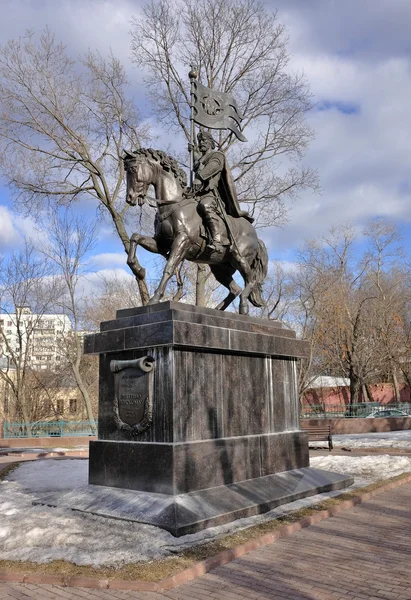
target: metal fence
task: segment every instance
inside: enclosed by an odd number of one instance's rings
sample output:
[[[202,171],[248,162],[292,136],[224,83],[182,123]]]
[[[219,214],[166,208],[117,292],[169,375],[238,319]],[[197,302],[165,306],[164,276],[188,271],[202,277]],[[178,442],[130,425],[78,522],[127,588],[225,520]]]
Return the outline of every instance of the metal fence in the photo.
[[[381,417],[394,417],[411,416],[411,403],[391,403],[383,405],[379,403],[371,402],[348,405],[329,405],[323,404],[317,405],[303,406],[300,414],[301,418],[343,418],[366,417],[372,416]]]
[[[42,437],[60,437],[91,436],[97,434],[97,421],[76,421],[60,420],[58,421],[48,421],[27,423],[19,422],[4,422],[4,438],[24,438],[31,437],[35,438]],[[30,431],[31,436],[27,435]]]

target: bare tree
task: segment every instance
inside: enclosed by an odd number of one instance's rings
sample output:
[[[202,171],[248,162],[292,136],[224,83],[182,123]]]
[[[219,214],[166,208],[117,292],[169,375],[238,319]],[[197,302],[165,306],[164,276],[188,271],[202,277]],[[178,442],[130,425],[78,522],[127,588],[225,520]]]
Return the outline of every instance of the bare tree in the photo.
[[[287,324],[293,321],[295,294],[292,272],[287,272],[282,263],[276,260],[271,263],[268,274],[263,286],[263,294],[264,304],[262,308],[255,311],[260,318],[267,318],[271,320],[280,320]]]
[[[125,220],[129,206],[125,201],[123,164],[121,158],[124,146],[135,147],[147,138],[147,128],[140,126],[138,112],[126,94],[127,80],[123,67],[111,53],[107,59],[91,51],[80,61],[74,61],[47,28],[37,42],[33,34],[28,32],[25,38],[10,41],[0,49],[0,173],[15,191],[17,203],[34,216],[46,204],[68,204],[76,200],[86,202],[95,199],[105,215],[109,216],[127,254],[129,249],[129,237],[126,229]],[[146,303],[149,297],[144,272],[137,260],[131,268],[138,284],[142,303]]]
[[[396,398],[400,397],[397,374],[402,368],[407,346],[407,327],[410,311],[409,275],[403,263],[399,237],[394,225],[382,220],[375,220],[367,225],[361,250],[356,243],[356,235],[350,225],[335,226],[324,239],[307,242],[300,256],[301,271],[303,275],[302,288],[308,289],[304,282],[310,281],[311,340],[315,339],[315,352],[311,373],[349,377],[351,403],[359,403],[361,396],[366,400],[372,399],[370,384],[380,382],[388,376],[392,381]]]
[[[116,310],[124,308],[132,308],[140,305],[140,299],[135,287],[134,280],[125,274],[115,273],[99,273],[97,280],[93,280],[91,292],[87,293],[84,298],[86,326],[90,329],[97,329],[102,321],[108,321],[116,318]],[[179,266],[178,270],[170,282],[164,300],[169,300],[177,302],[182,300],[189,303],[194,303],[196,294],[196,279],[195,264],[186,261]],[[210,276],[204,289],[205,303],[213,302],[218,303],[221,299],[218,293],[218,285]],[[157,287],[162,274],[162,268],[159,264],[152,268],[153,279],[148,280],[149,289]]]
[[[157,0],[144,5],[142,16],[133,20],[132,43],[134,61],[147,70],[146,81],[155,114],[163,125],[182,133],[189,140],[189,118],[190,94],[187,75],[191,63],[197,66],[200,81],[208,87],[234,95],[244,115],[243,128],[249,139],[248,144],[238,143],[234,135],[220,132],[218,141],[221,149],[228,152],[240,200],[247,203],[259,227],[281,224],[286,218],[286,199],[297,197],[300,190],[317,187],[317,176],[312,170],[301,166],[301,161],[313,134],[305,120],[305,115],[311,106],[309,87],[304,76],[290,70],[286,28],[278,22],[276,12],[270,12],[256,0],[195,0],[181,1]]]
[[[375,357],[376,331],[371,316],[373,312],[372,307],[376,297],[376,291],[366,284],[367,276],[368,259],[357,261],[354,250],[356,236],[351,225],[341,225],[333,228],[328,235],[318,242],[314,241],[307,243],[300,257],[303,267],[312,279],[314,283],[317,347],[323,372],[327,369],[327,374],[349,377],[350,383],[350,393],[351,403],[359,403],[361,389],[375,372]]]
[[[369,248],[367,253],[368,263],[367,273],[370,285],[375,289],[377,295],[375,322],[379,338],[379,343],[376,348],[380,369],[393,384],[395,401],[400,402],[400,390],[398,375],[406,355],[407,343],[407,324],[409,320],[411,304],[409,273],[408,269],[404,263],[404,250],[401,243],[401,238],[396,227],[392,224],[382,219],[374,219],[368,223],[365,232]]]
[[[0,377],[10,391],[14,399],[16,412],[24,423],[28,424],[34,416],[33,408],[30,404],[30,380],[33,376],[32,356],[35,331],[39,328],[44,315],[49,312],[51,308],[55,306],[62,292],[61,286],[58,280],[54,277],[50,263],[42,257],[38,257],[32,244],[26,241],[23,249],[12,254],[5,263],[0,271],[0,352],[4,357],[6,364],[5,368],[0,369]],[[28,435],[31,435],[29,427],[27,427]]]
[[[59,348],[64,362],[69,365],[84,402],[88,419],[91,423],[94,419],[92,403],[89,396],[88,389],[83,380],[81,369],[81,363],[83,355],[82,306],[82,299],[79,285],[87,272],[86,261],[87,255],[95,243],[95,225],[69,215],[67,209],[63,212],[55,210],[50,215],[47,228],[48,242],[43,243],[39,250],[55,267],[55,272],[62,280],[64,284],[64,290],[58,304],[63,314],[67,315],[71,322],[71,330],[59,339]]]
[[[317,308],[318,300],[324,294],[327,284],[323,277],[301,264],[296,263],[292,268],[286,270],[280,261],[274,261],[264,285],[264,306],[257,313],[261,318],[276,319],[281,320],[285,325],[295,330],[299,338],[308,341],[309,345],[308,356],[298,361],[298,381],[299,397],[302,398],[305,392],[310,388],[313,381],[324,369],[321,353],[319,351],[320,338],[319,317]]]
[[[86,325],[89,329],[94,330],[98,329],[101,322],[115,319],[117,310],[123,308],[132,308],[141,304],[139,296],[135,287],[134,280],[130,277],[115,273],[111,274],[103,273],[99,273],[97,281],[93,281],[92,291],[87,293],[84,298],[84,316]]]

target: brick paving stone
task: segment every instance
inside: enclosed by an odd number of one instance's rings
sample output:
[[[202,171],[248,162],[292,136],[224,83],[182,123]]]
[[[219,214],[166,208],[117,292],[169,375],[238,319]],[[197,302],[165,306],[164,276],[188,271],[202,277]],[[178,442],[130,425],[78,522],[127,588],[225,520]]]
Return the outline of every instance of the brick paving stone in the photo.
[[[411,484],[406,484],[372,498],[365,503],[300,531],[287,538],[282,538],[271,544],[254,551],[205,575],[178,587],[164,592],[146,592],[76,588],[64,588],[50,585],[9,583],[0,583],[0,600],[94,600],[411,600],[411,552],[409,542],[411,534]]]

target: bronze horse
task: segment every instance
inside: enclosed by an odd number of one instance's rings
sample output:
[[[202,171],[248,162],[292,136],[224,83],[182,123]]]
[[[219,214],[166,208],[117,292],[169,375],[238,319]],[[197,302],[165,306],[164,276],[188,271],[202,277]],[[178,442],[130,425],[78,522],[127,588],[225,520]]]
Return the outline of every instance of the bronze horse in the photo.
[[[262,283],[267,275],[268,257],[264,243],[258,239],[255,229],[247,219],[227,216],[235,242],[225,248],[223,253],[206,250],[207,238],[201,217],[197,210],[197,200],[187,195],[186,176],[175,160],[163,152],[150,149],[140,149],[132,153],[127,152],[123,158],[127,176],[127,202],[133,206],[144,203],[149,186],[153,184],[158,211],[155,220],[155,233],[153,237],[145,236],[135,233],[131,237],[127,264],[133,264],[138,244],[150,252],[161,254],[166,257],[167,261],[160,283],[149,303],[153,304],[159,302],[165,293],[166,285],[183,259],[195,262],[208,264],[216,280],[229,289],[229,294],[216,308],[224,311],[236,297],[240,295],[239,314],[248,314],[248,298],[255,307],[264,305],[261,295]],[[243,291],[233,278],[237,269],[241,274],[245,283]]]

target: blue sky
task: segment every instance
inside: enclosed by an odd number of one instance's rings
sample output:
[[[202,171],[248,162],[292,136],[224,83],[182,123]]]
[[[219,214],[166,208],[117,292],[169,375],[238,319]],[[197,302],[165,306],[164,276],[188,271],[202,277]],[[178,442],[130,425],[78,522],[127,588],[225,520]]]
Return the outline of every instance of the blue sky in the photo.
[[[322,189],[321,194],[306,192],[290,206],[289,221],[283,227],[264,230],[261,234],[269,248],[271,257],[292,263],[296,248],[308,237],[321,237],[331,226],[343,221],[351,221],[359,231],[371,217],[385,217],[397,224],[404,237],[407,248],[411,253],[411,119],[409,110],[411,94],[411,38],[408,31],[411,18],[411,2],[407,0],[274,0],[266,3],[267,7],[278,10],[278,19],[288,27],[292,68],[305,72],[313,93],[315,105],[308,118],[317,135],[303,161],[306,165],[318,170]],[[138,15],[141,3],[129,0],[1,0],[0,42],[4,43],[11,37],[19,37],[28,27],[40,32],[47,24],[76,56],[90,48],[105,53],[111,48],[126,66],[136,100],[143,109],[147,108],[141,74],[130,62],[130,22],[132,15]],[[8,190],[0,180],[0,251],[5,254],[22,240],[22,236],[33,231],[33,221],[16,213],[9,199]],[[108,222],[102,225],[95,250],[95,270],[123,268],[125,255]],[[94,205],[76,206],[76,211],[90,219],[94,217]],[[140,258],[143,263],[148,259],[147,255]]]

